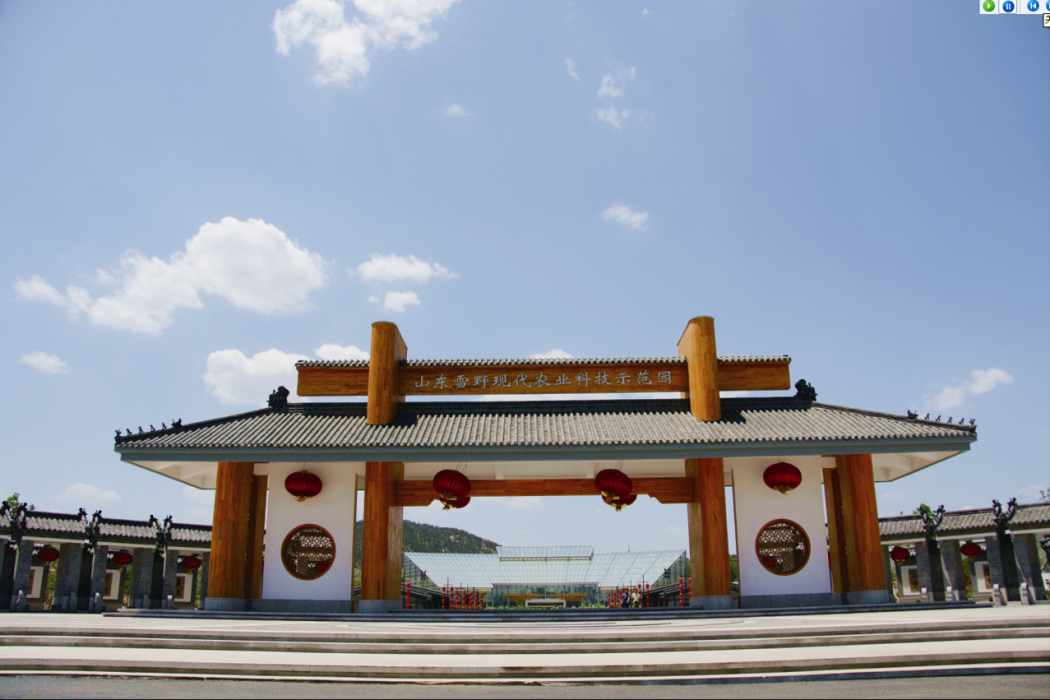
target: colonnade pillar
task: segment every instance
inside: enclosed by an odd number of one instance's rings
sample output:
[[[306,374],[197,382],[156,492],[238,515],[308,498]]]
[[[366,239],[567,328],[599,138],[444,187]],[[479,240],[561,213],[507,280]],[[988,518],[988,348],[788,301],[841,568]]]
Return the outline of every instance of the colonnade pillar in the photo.
[[[93,553],[89,594],[89,612],[100,614],[103,610],[103,598],[106,594],[105,587],[105,577],[107,569],[109,547],[95,544]],[[120,587],[120,596],[123,597],[123,589]]]
[[[886,603],[891,599],[887,590],[882,555],[872,461],[870,454],[840,455],[835,457],[839,498],[828,504],[829,524],[834,518],[841,525],[842,545],[832,549],[833,572],[835,568],[835,559],[839,559],[840,575],[844,570],[846,601],[850,604]],[[843,553],[845,562],[842,566]]]
[[[846,552],[841,487],[838,469],[828,468],[823,470],[825,497],[827,511],[830,560],[833,592],[841,596],[841,602],[846,603],[846,595],[849,590],[849,575]]]
[[[953,593],[957,595],[959,600],[967,600],[969,597],[967,593],[964,571],[966,565],[962,557],[959,540],[946,540],[939,543],[942,563],[947,579],[946,583],[951,586]]]
[[[256,570],[261,574],[262,541],[259,535],[265,515],[265,501],[266,481],[254,476],[254,462],[220,462],[218,466],[211,546],[211,556],[206,606],[207,610],[247,610],[250,606],[246,601],[252,598]]]
[[[690,604],[707,609],[727,609],[733,606],[730,587],[730,560],[725,500],[724,467],[722,458],[686,459],[686,475],[693,481],[694,493],[693,502],[687,504],[690,552],[690,573],[692,581]]]
[[[366,470],[362,541],[362,587],[359,611],[363,613],[384,613],[401,607],[401,587],[403,556],[403,507],[396,505],[396,484],[404,477],[404,464],[399,462],[366,462]]]

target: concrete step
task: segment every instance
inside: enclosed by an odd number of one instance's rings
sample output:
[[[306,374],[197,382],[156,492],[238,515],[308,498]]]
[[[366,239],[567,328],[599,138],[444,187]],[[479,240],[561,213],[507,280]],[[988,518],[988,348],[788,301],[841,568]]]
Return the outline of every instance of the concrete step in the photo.
[[[420,656],[305,653],[288,654],[247,651],[231,651],[60,647],[43,650],[39,647],[6,647],[0,661],[0,673],[90,673],[189,676],[199,677],[332,678],[474,681],[661,677],[666,678],[709,675],[797,673],[946,666],[1031,665],[1050,669],[1050,649],[1043,639],[1013,639],[990,643],[984,640],[827,647],[813,654],[813,650],[799,647],[737,651],[666,652],[605,654],[491,655],[440,655]]]
[[[956,629],[912,629],[863,633],[840,630],[830,634],[813,633],[802,635],[797,633],[736,635],[714,634],[698,639],[693,634],[675,635],[668,639],[648,639],[642,636],[611,641],[600,636],[584,640],[539,642],[501,637],[475,639],[469,642],[430,638],[425,641],[388,640],[384,641],[337,641],[310,639],[260,639],[251,635],[226,635],[221,638],[208,633],[146,635],[136,632],[117,634],[40,633],[0,634],[0,647],[72,647],[313,653],[419,655],[454,654],[590,654],[712,651],[857,645],[873,645],[1015,639],[1050,639],[1050,625],[1032,625],[952,626]]]

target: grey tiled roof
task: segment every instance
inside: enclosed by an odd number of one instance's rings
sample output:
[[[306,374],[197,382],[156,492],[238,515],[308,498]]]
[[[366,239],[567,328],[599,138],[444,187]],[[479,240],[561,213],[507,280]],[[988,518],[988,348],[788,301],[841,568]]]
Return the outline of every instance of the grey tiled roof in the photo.
[[[699,422],[691,415],[688,399],[489,402],[485,401],[411,402],[401,403],[394,423],[380,426],[366,424],[364,402],[289,404],[286,409],[267,409],[116,439],[116,451],[143,453],[151,451],[225,449],[410,449],[688,445],[712,446],[884,440],[958,442],[961,449],[976,438],[974,427],[933,422],[788,398],[722,398],[722,421]]]
[[[946,512],[938,532],[942,535],[951,535],[994,531],[995,527],[992,507],[987,508]],[[917,515],[908,515],[880,519],[880,533],[882,538],[889,539],[923,536],[924,532],[921,517]],[[1050,503],[1035,503],[1037,504],[1019,505],[1008,529],[1024,530],[1043,526],[1050,526]]]
[[[414,359],[402,360],[399,364],[404,367],[462,366],[473,366],[570,365],[603,364],[635,364],[648,363],[671,364],[684,364],[688,360],[681,356],[665,356],[661,357],[595,358],[529,358],[507,359]],[[324,367],[365,368],[369,366],[369,360],[301,360],[296,363],[296,367]],[[766,355],[762,356],[719,356],[717,361],[725,363],[771,362],[790,362],[790,357],[786,355]]]
[[[60,538],[64,536],[86,537],[87,530],[85,521],[77,514],[30,511],[27,515],[24,536],[28,539],[51,536]],[[100,539],[138,540],[145,544],[155,543],[157,534],[153,525],[148,521],[119,520],[103,518],[99,523]],[[207,525],[177,524],[173,522],[171,532],[173,544],[186,543],[206,543],[211,541],[211,527]],[[0,533],[7,534],[10,530],[10,514],[0,515]]]

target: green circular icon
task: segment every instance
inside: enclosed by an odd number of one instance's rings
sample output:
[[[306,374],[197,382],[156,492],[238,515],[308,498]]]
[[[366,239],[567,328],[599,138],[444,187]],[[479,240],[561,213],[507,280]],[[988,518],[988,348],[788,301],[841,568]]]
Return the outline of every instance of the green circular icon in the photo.
[[[994,11],[996,6],[994,0],[985,0],[982,7],[985,12],[990,12]]]

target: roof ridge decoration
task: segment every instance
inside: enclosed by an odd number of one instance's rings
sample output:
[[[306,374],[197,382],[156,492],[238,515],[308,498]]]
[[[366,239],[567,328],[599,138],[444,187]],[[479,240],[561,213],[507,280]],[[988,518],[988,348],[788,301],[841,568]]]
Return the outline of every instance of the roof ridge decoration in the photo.
[[[640,356],[634,357],[533,358],[468,358],[446,359],[405,359],[398,362],[398,367],[472,366],[575,365],[600,365],[650,363],[685,364],[688,359],[682,356]],[[369,360],[334,359],[336,360],[297,360],[295,367],[317,367],[368,368],[370,364]],[[791,362],[790,356],[785,354],[776,355],[740,355],[718,356],[716,361],[725,363]]]

